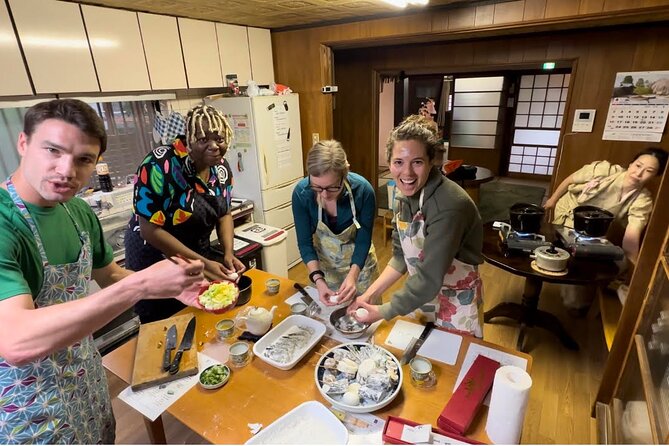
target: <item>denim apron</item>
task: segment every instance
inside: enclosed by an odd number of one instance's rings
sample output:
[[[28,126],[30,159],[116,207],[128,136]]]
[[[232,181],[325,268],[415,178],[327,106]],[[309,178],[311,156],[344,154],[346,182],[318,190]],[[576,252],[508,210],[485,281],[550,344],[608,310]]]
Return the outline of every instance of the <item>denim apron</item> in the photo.
[[[355,247],[355,238],[360,225],[358,221],[352,192],[349,182],[345,181],[345,187],[348,192],[350,205],[353,217],[353,224],[339,234],[334,234],[323,221],[323,207],[318,200],[318,223],[313,236],[313,245],[318,257],[320,269],[325,273],[325,279],[329,288],[335,291],[339,289],[351,268],[351,261]],[[376,255],[374,245],[371,244],[365,263],[359,275],[356,285],[357,295],[362,294],[379,275]]]
[[[113,444],[115,437],[115,425],[106,377],[100,356],[90,335],[68,347],[21,366],[10,365],[0,356],[0,444],[30,443],[51,444]],[[72,220],[82,242],[82,248],[77,262],[60,265],[50,265],[35,223],[9,178],[7,182],[8,190],[15,204],[31,228],[42,259],[44,270],[43,284],[34,302],[36,308],[77,300],[86,296],[92,269],[92,253],[89,235],[81,231],[74,218]],[[63,204],[66,211],[72,217],[67,207]]]
[[[479,338],[483,338],[481,321],[482,299],[482,282],[479,275],[477,266],[464,263],[455,258],[444,276],[439,293],[430,303],[423,306],[421,310],[429,320],[436,320],[436,324],[450,331],[473,335]],[[425,220],[421,210],[423,205],[424,193],[424,188],[419,196],[419,210],[413,217],[411,222],[402,221],[400,217],[402,202],[400,202],[400,210],[396,215],[396,225],[409,275],[414,275],[416,271],[416,266],[424,257],[423,251],[425,239]]]

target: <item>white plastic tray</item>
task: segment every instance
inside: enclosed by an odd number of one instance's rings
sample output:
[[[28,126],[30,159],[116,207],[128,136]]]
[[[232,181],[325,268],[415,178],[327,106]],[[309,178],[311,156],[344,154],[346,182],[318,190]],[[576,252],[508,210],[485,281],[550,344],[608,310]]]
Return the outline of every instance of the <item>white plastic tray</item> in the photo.
[[[246,442],[245,444],[338,444],[342,445],[348,443],[348,432],[345,426],[336,418],[334,414],[321,403],[316,401],[307,401],[283,415]]]
[[[288,370],[295,366],[318,342],[326,332],[326,326],[321,322],[302,315],[291,315],[285,319],[254,344],[253,351],[254,355],[267,363],[277,368],[284,370]],[[279,363],[265,356],[264,353],[265,348],[270,345],[279,338],[290,328],[297,325],[298,326],[314,328],[314,332],[309,343],[295,353],[293,360],[288,363]]]

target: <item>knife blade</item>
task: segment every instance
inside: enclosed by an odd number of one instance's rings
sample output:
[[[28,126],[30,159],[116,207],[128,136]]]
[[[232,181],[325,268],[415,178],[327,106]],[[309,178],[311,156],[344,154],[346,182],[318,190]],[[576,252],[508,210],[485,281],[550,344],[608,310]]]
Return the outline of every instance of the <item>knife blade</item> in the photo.
[[[298,290],[302,294],[301,299],[308,307],[307,315],[311,317],[320,313],[320,307],[308,293],[304,287],[298,283],[294,283],[294,288]]]
[[[188,350],[191,348],[195,332],[196,318],[197,317],[193,317],[189,322],[184,333],[182,340],[176,353],[174,359],[171,364],[169,370],[169,374],[176,374],[179,369],[181,359],[184,351]]]
[[[166,336],[164,355],[163,360],[162,367],[163,371],[168,371],[170,366],[171,360],[171,351],[176,348],[176,340],[177,334],[176,325],[173,324],[168,330]]]
[[[401,365],[407,364],[412,359],[415,357],[417,352],[420,348],[431,331],[435,326],[433,322],[428,322],[425,326],[419,338],[412,338],[403,355],[400,361]]]

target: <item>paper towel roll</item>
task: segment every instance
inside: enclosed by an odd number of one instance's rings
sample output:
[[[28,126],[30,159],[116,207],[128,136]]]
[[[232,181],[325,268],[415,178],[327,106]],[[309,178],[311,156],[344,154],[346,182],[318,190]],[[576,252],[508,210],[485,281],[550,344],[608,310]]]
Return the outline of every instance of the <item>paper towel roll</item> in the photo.
[[[502,366],[496,371],[493,383],[491,397],[486,426],[487,435],[492,442],[498,444],[518,444],[522,428],[532,380],[528,373],[516,366]]]

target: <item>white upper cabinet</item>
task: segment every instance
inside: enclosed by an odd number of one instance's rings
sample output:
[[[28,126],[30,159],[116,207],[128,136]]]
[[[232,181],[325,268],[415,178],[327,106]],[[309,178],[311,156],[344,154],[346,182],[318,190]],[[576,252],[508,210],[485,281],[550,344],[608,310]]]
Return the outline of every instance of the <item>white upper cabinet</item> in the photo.
[[[139,20],[152,90],[175,89],[186,89],[187,85],[177,21],[175,17],[144,13],[138,13]]]
[[[82,10],[101,90],[105,92],[147,90],[151,89],[137,16],[135,12],[86,5],[82,5]]]
[[[0,83],[0,96],[25,95],[32,95],[33,93],[25,66],[20,51],[5,3],[3,1],[0,5],[0,59],[3,63],[3,79]]]
[[[23,48],[36,93],[94,92],[100,91],[82,18],[79,5],[75,3],[69,3],[52,0],[9,0],[10,6],[17,28],[20,42]]]
[[[260,85],[265,85],[274,82],[274,74],[270,31],[266,29],[248,27],[248,38],[252,75],[253,80]]]
[[[246,86],[251,77],[251,65],[247,32],[247,28],[243,26],[232,25],[216,23],[216,27],[218,42],[218,48],[223,79],[226,84],[226,75],[235,74],[240,85]]]
[[[205,21],[183,18],[179,17],[178,21],[189,88],[223,87],[223,81],[219,56],[215,23]]]

